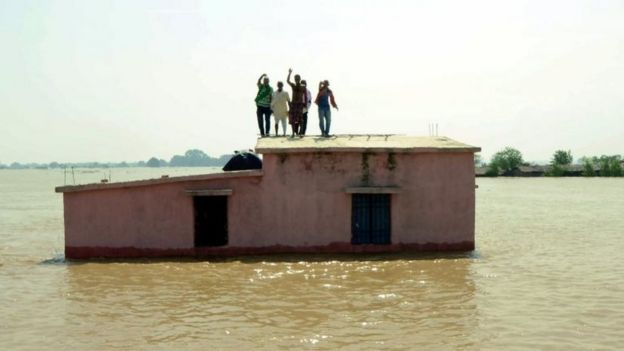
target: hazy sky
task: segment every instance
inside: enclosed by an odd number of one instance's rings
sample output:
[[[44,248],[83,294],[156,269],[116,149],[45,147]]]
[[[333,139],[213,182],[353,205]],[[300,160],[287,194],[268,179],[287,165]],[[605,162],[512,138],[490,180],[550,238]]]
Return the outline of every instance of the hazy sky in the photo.
[[[427,136],[429,123],[439,123],[439,134],[482,147],[485,158],[507,145],[520,149],[527,160],[548,160],[555,149],[571,149],[574,156],[624,153],[624,1],[392,1],[168,1],[0,0],[0,162],[136,161],[155,156],[167,159],[195,147],[216,155],[254,146],[258,132],[255,114],[255,81],[262,72],[270,75],[272,85],[286,77],[289,66],[315,86],[320,79],[330,79],[340,110],[333,114],[332,133],[394,133]],[[319,133],[315,107],[310,115],[308,132]]]

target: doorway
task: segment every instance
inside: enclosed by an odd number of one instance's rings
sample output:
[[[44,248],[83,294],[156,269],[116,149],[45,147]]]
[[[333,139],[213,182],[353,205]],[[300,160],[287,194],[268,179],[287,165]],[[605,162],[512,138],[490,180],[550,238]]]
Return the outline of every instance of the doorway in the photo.
[[[352,244],[391,244],[390,219],[390,194],[352,194]]]
[[[218,246],[223,246],[228,244],[228,225],[227,196],[193,196],[194,208],[195,233],[194,240],[195,247]]]

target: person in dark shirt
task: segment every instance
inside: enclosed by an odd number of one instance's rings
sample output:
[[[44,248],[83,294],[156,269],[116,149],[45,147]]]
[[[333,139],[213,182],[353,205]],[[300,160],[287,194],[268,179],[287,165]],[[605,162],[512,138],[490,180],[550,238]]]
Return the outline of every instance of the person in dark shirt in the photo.
[[[291,103],[289,113],[289,123],[291,124],[292,132],[292,138],[296,135],[302,137],[300,126],[303,120],[304,109],[306,106],[307,101],[306,88],[305,86],[301,84],[301,79],[298,74],[294,76],[294,84],[291,80],[292,69],[290,69],[287,78],[287,83],[291,86],[292,92]]]
[[[330,128],[331,122],[331,114],[330,103],[337,111],[338,109],[332,90],[329,87],[329,80],[325,80],[319,83],[319,91],[315,100],[318,107],[319,121],[319,125],[321,132],[322,136],[329,137]]]

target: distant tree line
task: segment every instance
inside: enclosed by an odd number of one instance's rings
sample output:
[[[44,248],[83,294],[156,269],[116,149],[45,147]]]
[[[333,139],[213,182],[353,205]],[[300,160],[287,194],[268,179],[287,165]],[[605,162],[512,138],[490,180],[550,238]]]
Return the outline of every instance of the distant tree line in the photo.
[[[175,155],[168,161],[154,157],[146,161],[126,162],[90,162],[68,163],[60,163],[55,161],[48,163],[22,163],[14,162],[10,164],[4,164],[0,162],[0,169],[45,169],[80,168],[115,168],[138,167],[221,167],[227,163],[233,154],[228,154],[217,157],[212,157],[200,150],[196,149],[185,151],[185,155]]]
[[[511,147],[507,147],[502,150],[495,153],[488,164],[484,162],[479,154],[475,154],[475,166],[485,170],[484,174],[477,174],[491,177],[502,176],[552,176],[556,177],[567,176],[581,176],[592,177],[596,176],[607,177],[620,177],[624,176],[624,161],[622,155],[608,155],[585,157],[580,157],[575,165],[574,159],[570,150],[556,150],[553,155],[549,164],[545,166],[534,165],[524,162],[522,154],[519,150]]]
[[[232,156],[232,154],[223,155],[217,158],[212,157],[200,150],[196,149],[185,151],[185,155],[175,155],[168,161],[154,157],[150,158],[146,163],[147,168],[148,167],[220,167],[226,164]]]
[[[595,156],[591,157],[582,157],[578,160],[583,166],[585,176],[601,176],[620,177],[624,176],[622,156],[620,155],[613,155],[611,156],[603,155],[599,157]]]
[[[145,167],[146,165],[145,161],[131,162],[127,162],[122,162],[77,162],[69,163],[71,162],[63,163],[56,162],[44,163],[24,163],[14,162],[7,165],[0,163],[0,169],[60,169],[73,167],[76,168],[114,168],[137,167]]]

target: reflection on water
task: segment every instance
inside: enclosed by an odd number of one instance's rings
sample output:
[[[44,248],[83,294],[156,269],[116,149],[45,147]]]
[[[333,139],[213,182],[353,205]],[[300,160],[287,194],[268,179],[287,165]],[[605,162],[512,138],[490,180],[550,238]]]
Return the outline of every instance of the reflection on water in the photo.
[[[619,349],[624,342],[620,327],[624,321],[624,269],[617,262],[624,248],[624,180],[617,179],[479,179],[477,194],[477,252],[451,255],[379,255],[265,256],[207,261],[185,260],[157,260],[65,262],[62,258],[62,198],[50,191],[61,175],[48,171],[0,171],[0,349],[84,349],[185,349],[341,349],[352,350],[403,349],[444,349],[448,350],[553,349]],[[139,169],[134,171],[137,178],[146,177]]]

